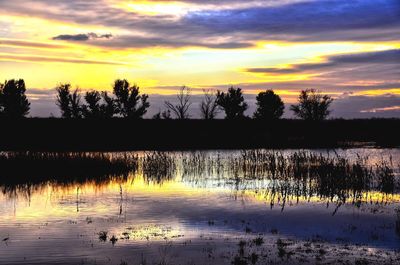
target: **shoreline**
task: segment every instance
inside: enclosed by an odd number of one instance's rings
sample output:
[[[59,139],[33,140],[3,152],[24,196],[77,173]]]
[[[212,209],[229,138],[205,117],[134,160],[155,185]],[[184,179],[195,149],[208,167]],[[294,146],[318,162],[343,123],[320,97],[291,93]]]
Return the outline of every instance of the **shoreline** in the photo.
[[[74,120],[52,118],[28,118],[19,120],[0,120],[0,151],[129,151],[166,150],[170,151],[191,150],[223,150],[269,148],[278,149],[307,148],[311,149],[326,148],[382,147],[387,148],[400,146],[400,119],[384,119],[328,120],[317,122],[284,119],[272,121],[244,120],[133,120],[118,118],[99,120],[80,119]]]

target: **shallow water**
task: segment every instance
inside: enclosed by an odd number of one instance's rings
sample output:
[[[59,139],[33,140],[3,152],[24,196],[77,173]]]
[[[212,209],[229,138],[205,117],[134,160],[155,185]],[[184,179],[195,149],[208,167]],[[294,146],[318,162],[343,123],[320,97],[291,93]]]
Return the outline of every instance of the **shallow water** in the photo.
[[[344,202],[317,194],[306,196],[293,192],[286,194],[271,192],[270,180],[259,179],[239,179],[231,177],[229,171],[219,172],[199,169],[195,174],[186,172],[182,160],[191,153],[169,153],[177,163],[177,169],[168,178],[150,178],[139,170],[124,177],[115,176],[102,182],[88,180],[82,183],[62,183],[47,182],[10,188],[3,185],[0,197],[0,249],[0,264],[120,264],[125,261],[129,264],[230,264],[241,250],[237,243],[245,240],[244,259],[251,265],[250,253],[258,256],[256,264],[261,264],[265,261],[276,263],[295,263],[299,261],[319,258],[323,261],[335,260],[338,253],[347,253],[349,260],[353,261],[367,257],[385,262],[399,261],[400,238],[396,231],[396,221],[399,221],[396,210],[399,206],[400,196],[397,192],[386,194],[373,189],[355,200],[350,197]],[[382,160],[391,160],[398,178],[400,159],[400,149],[349,149],[335,151],[340,155],[356,161],[357,155],[368,156],[368,162],[371,166]],[[240,151],[208,151],[201,154],[214,160],[240,156]],[[280,256],[278,239],[288,243],[285,247],[286,255]],[[262,236],[264,243],[258,247],[252,240]],[[333,151],[313,150],[324,155],[332,155]],[[107,232],[106,240],[101,240],[98,233]],[[284,150],[285,156],[297,150]],[[110,239],[114,236],[118,240],[113,243]]]

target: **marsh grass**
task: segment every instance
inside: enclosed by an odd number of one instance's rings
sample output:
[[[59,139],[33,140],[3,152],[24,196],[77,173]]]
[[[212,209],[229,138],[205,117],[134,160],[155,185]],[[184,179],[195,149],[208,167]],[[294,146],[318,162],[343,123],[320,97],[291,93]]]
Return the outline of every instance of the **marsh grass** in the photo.
[[[172,179],[175,176],[176,168],[177,170],[175,158],[167,152],[162,152],[156,151],[152,152],[145,153],[141,160],[141,163],[143,174],[147,182],[163,183],[163,181]]]
[[[357,156],[354,160],[339,155],[335,152],[325,154],[308,151],[299,151],[287,154],[283,152],[271,150],[244,150],[239,155],[227,157],[223,159],[212,157],[207,157],[196,151],[188,157],[182,157],[185,179],[197,183],[201,183],[204,177],[213,176],[214,181],[227,185],[231,185],[234,190],[240,191],[251,190],[270,199],[272,208],[274,201],[279,201],[283,209],[289,198],[295,198],[298,202],[300,197],[308,200],[314,197],[334,202],[340,207],[343,203],[350,202],[357,205],[366,200],[369,192],[378,191],[386,195],[394,194],[398,189],[398,184],[391,161],[381,161],[372,166],[369,162],[367,157]]]
[[[324,154],[308,151],[300,151],[287,153],[273,150],[246,150],[222,156],[218,153],[208,152],[146,152],[140,156],[135,153],[54,153],[28,152],[0,153],[0,181],[4,192],[15,187],[15,183],[23,188],[48,181],[58,184],[71,183],[82,183],[89,180],[98,182],[107,181],[113,178],[126,178],[129,173],[142,173],[146,182],[159,184],[177,177],[181,177],[183,182],[194,183],[197,187],[211,185],[228,187],[237,192],[251,191],[271,202],[271,208],[277,202],[282,206],[282,210],[289,201],[309,200],[313,197],[335,203],[339,208],[342,204],[350,202],[358,206],[364,201],[368,201],[368,193],[377,191],[388,196],[398,191],[398,180],[394,170],[392,160],[387,161],[383,160],[374,164],[369,163],[368,157],[357,156],[353,161],[334,152]]]

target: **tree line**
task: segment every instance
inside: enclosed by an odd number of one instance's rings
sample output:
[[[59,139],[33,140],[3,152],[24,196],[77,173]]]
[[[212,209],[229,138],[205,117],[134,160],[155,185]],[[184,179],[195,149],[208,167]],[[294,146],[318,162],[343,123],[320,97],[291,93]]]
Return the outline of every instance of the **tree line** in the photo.
[[[135,84],[131,85],[126,79],[117,79],[112,86],[112,95],[105,91],[88,91],[82,94],[79,89],[71,89],[71,83],[59,84],[56,88],[56,104],[60,110],[62,118],[71,119],[85,118],[90,119],[103,119],[115,117],[121,117],[133,119],[142,119],[150,105],[147,94],[141,94],[139,87]],[[245,101],[241,88],[230,87],[227,91],[218,91],[214,94],[209,90],[204,90],[204,97],[199,107],[202,119],[215,119],[219,112],[225,112],[225,119],[240,119],[249,118],[244,115],[249,106]],[[16,80],[12,79],[0,84],[0,117],[9,118],[19,118],[26,117],[30,110],[30,104],[26,95],[26,87],[23,79]],[[317,121],[326,119],[330,113],[329,108],[333,100],[329,95],[323,95],[314,89],[301,90],[298,99],[298,103],[291,105],[290,109],[298,118]],[[252,118],[260,120],[276,120],[282,117],[285,107],[281,98],[272,90],[266,90],[256,95],[256,110]],[[176,102],[164,101],[165,109],[154,115],[153,119],[190,119],[191,89],[183,85],[178,92]]]

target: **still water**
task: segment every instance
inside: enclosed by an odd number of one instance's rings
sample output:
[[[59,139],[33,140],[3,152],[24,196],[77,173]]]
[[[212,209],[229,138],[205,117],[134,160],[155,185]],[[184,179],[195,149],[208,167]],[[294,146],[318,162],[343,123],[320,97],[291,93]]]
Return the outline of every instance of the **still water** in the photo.
[[[111,176],[107,179],[64,182],[48,181],[32,184],[20,184],[12,186],[0,183],[0,264],[260,264],[271,263],[282,264],[342,262],[354,263],[366,260],[372,263],[393,264],[400,262],[400,236],[397,231],[396,224],[400,226],[400,194],[396,188],[391,193],[383,192],[377,188],[364,188],[362,192],[346,191],[343,197],[336,192],[323,193],[319,182],[317,189],[315,180],[305,180],[299,184],[290,179],[278,180],[238,176],[244,172],[231,170],[236,164],[226,164],[227,159],[234,159],[241,156],[242,151],[209,151],[205,152],[172,152],[168,153],[174,164],[174,170],[150,174],[141,167],[123,176]],[[400,149],[348,149],[331,151],[321,150],[310,151],[325,156],[339,155],[355,162],[360,157],[368,158],[366,164],[372,167],[381,161],[389,161],[397,182],[399,178]],[[187,169],[193,158],[203,162]],[[297,150],[286,150],[280,153],[284,156],[292,154]],[[146,153],[136,152],[137,157],[144,157]]]

